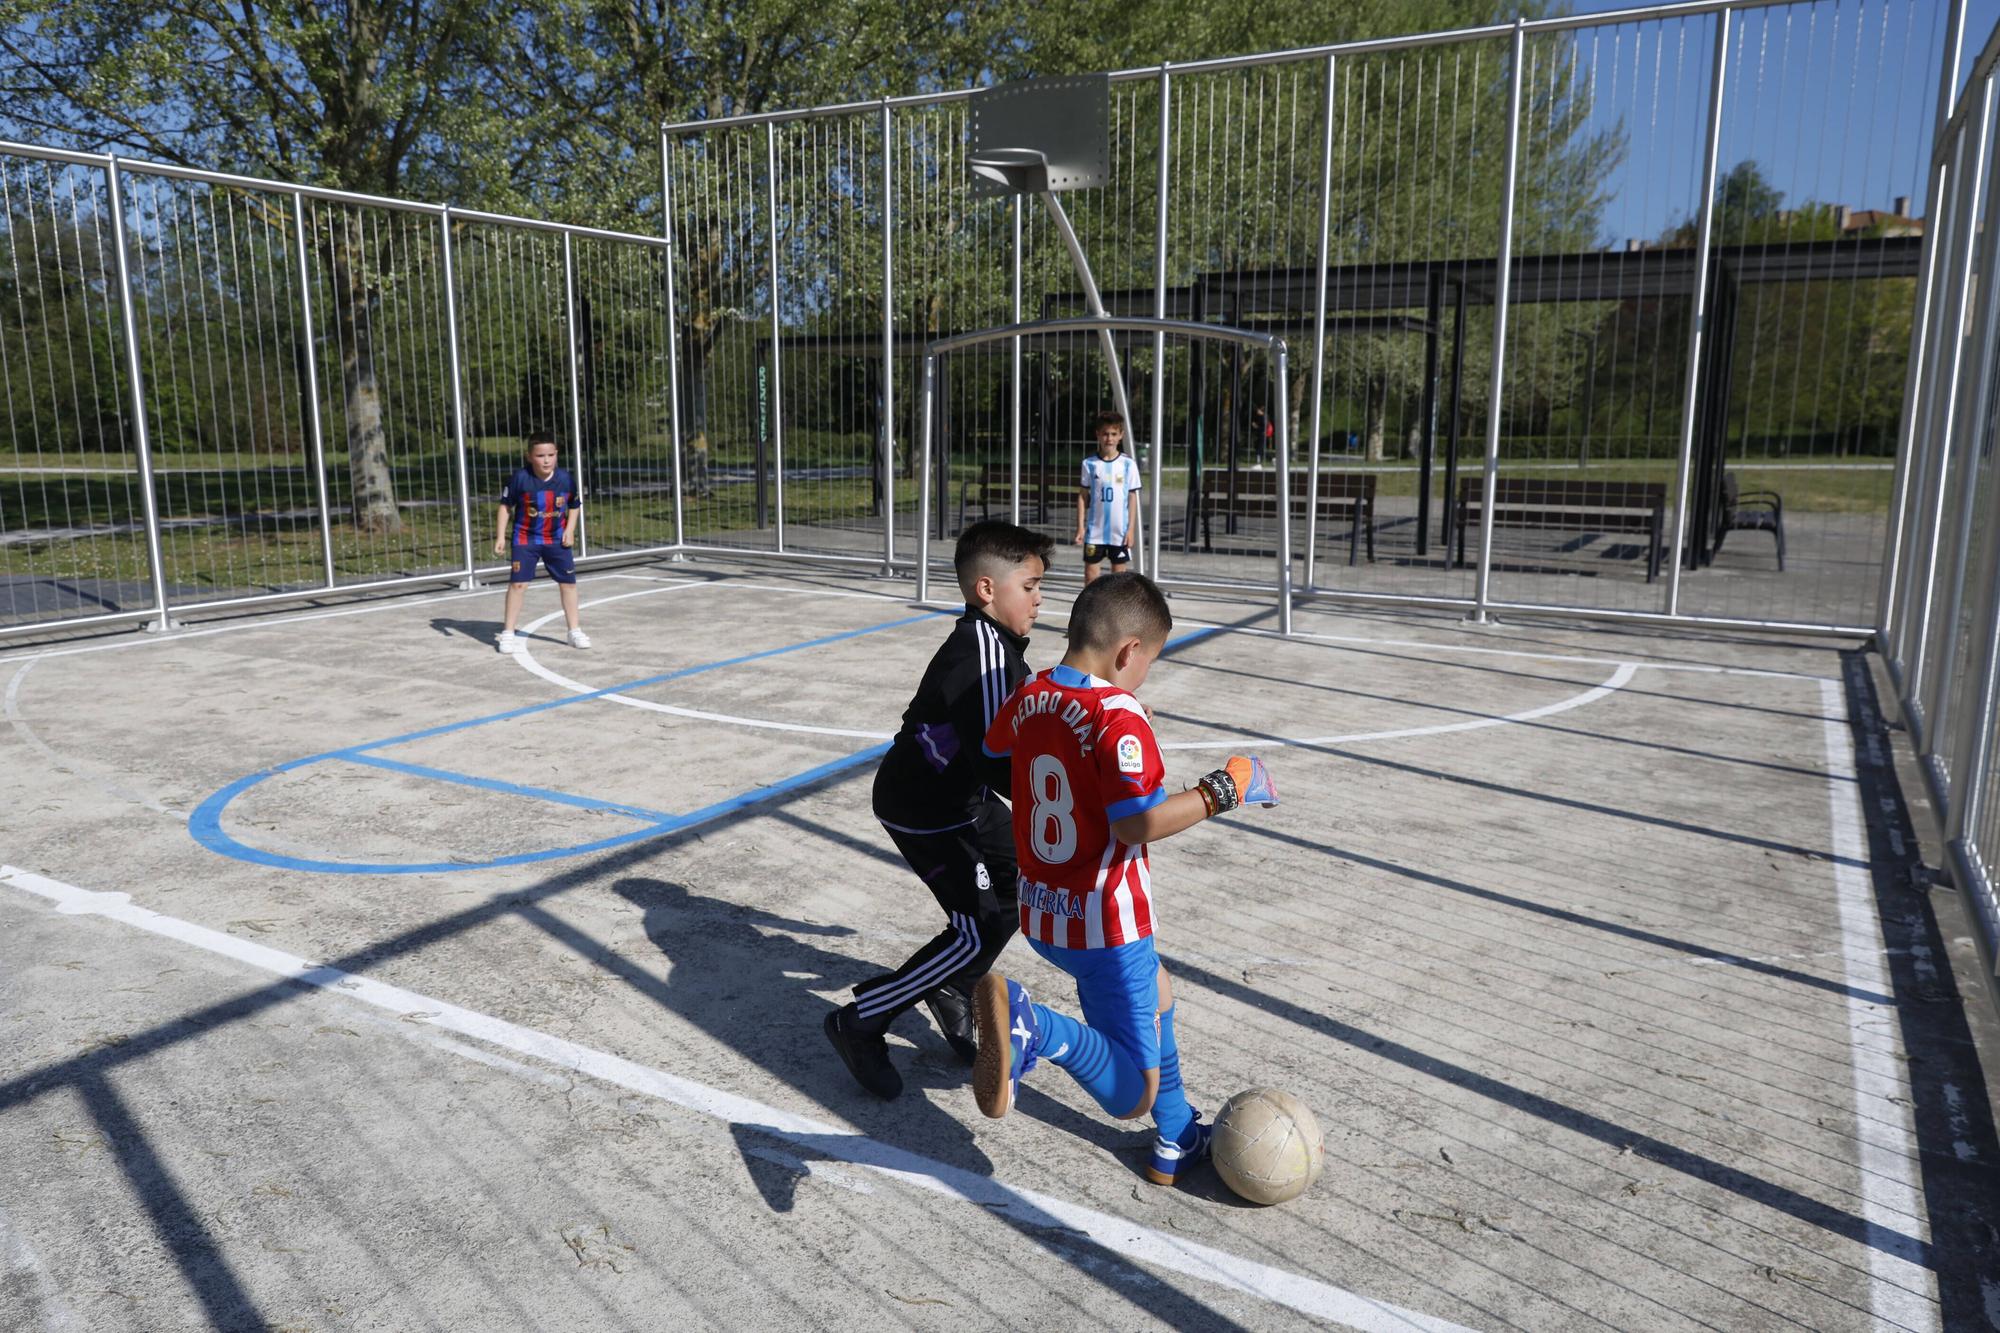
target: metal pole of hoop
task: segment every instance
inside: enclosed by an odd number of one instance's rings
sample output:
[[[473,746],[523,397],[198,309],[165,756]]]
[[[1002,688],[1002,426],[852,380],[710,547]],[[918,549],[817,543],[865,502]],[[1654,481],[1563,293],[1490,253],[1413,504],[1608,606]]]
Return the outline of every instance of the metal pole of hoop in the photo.
[[[917,580],[916,599],[920,604],[929,601],[929,574],[930,566],[933,397],[936,369],[936,352],[930,352],[925,355],[919,402],[920,420],[920,462],[919,466]]]

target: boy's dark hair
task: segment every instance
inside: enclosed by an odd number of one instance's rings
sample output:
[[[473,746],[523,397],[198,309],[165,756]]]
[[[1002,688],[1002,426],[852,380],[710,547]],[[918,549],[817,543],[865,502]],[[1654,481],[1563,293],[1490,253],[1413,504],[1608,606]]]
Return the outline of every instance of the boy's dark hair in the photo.
[[[526,447],[530,452],[537,445],[545,443],[554,445],[558,443],[553,431],[547,428],[538,428],[529,432],[526,442]]]
[[[1003,520],[982,520],[964,529],[957,542],[953,559],[959,586],[969,597],[972,583],[983,574],[998,578],[1033,557],[1047,567],[1053,554],[1054,539]]]
[[[1099,430],[1108,427],[1124,428],[1126,424],[1124,417],[1115,410],[1105,409],[1096,412],[1092,417],[1091,432],[1093,438]]]
[[[1135,636],[1146,644],[1165,643],[1174,623],[1166,598],[1155,583],[1141,573],[1127,572],[1105,575],[1086,586],[1073,605],[1066,638],[1070,648],[1101,650],[1110,648],[1123,639]]]

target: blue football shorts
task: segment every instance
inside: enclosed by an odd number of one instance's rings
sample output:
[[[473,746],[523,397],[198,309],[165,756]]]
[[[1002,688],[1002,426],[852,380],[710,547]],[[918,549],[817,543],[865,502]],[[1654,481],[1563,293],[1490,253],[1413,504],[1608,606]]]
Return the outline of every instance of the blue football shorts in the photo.
[[[573,551],[559,542],[547,543],[516,543],[512,545],[510,582],[521,583],[531,582],[535,578],[538,560],[545,565],[551,578],[559,584],[572,584],[576,581]]]
[[[1085,1023],[1127,1054],[1141,1070],[1157,1069],[1160,1064],[1160,1041],[1158,1017],[1158,959],[1152,935],[1130,943],[1095,949],[1073,949],[1054,946],[1031,938],[1028,942],[1036,953],[1071,976],[1075,981]]]

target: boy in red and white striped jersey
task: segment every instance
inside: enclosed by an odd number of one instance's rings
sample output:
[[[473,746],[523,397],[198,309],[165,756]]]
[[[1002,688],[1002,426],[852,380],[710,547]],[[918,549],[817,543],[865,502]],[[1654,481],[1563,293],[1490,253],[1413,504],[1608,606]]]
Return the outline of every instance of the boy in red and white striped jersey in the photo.
[[[1146,1175],[1156,1183],[1170,1184],[1208,1148],[1209,1129],[1187,1103],[1180,1076],[1171,985],[1154,949],[1155,916],[1147,845],[1241,804],[1276,805],[1276,791],[1259,759],[1235,757],[1184,792],[1168,795],[1161,755],[1146,711],[1135,695],[1165,645],[1173,621],[1161,591],[1141,574],[1113,574],[1088,585],[1073,608],[1063,664],[1030,677],[1006,702],[984,738],[987,754],[1011,756],[1012,817],[1018,862],[1021,929],[1036,952],[1075,979],[1084,1023],[1031,1001],[1021,984],[989,972],[973,994],[978,1041],[973,1089],[983,1113],[998,1118],[1010,1110],[1020,1077],[1043,1058],[1065,1069],[1113,1116],[1131,1120],[1152,1111],[1158,1133]]]

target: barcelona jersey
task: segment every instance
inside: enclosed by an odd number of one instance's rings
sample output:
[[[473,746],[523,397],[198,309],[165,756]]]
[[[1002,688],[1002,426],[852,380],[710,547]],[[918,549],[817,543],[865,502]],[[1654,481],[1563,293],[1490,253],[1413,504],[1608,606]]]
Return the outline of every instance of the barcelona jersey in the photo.
[[[558,466],[547,480],[537,477],[530,468],[523,467],[516,470],[503,489],[499,503],[512,511],[512,543],[516,545],[552,545],[560,543],[570,515],[581,507],[580,497],[572,476],[566,469]]]
[[[1130,943],[1151,935],[1155,925],[1147,847],[1118,841],[1110,825],[1166,800],[1164,763],[1145,709],[1130,692],[1071,667],[1060,666],[1032,676],[1008,699],[986,734],[984,746],[989,755],[1011,755],[1011,797],[1018,864],[1021,930],[1032,939],[1061,948],[1102,948]]]

